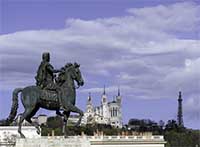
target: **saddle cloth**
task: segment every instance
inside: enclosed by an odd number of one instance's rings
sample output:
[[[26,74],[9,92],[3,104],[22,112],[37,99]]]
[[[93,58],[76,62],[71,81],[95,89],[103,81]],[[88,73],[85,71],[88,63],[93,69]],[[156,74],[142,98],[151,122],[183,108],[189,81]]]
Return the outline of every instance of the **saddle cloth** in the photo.
[[[42,90],[41,99],[41,100],[54,102],[57,103],[58,101],[58,95],[56,91],[48,90]]]

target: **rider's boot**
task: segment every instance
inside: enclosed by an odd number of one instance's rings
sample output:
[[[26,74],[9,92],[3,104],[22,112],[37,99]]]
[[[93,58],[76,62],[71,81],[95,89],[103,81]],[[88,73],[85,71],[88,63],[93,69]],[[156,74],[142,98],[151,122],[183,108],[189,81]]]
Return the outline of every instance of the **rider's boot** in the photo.
[[[67,111],[63,104],[62,96],[62,92],[60,91],[58,91],[58,96],[59,100],[60,110]]]
[[[56,110],[56,114],[59,116],[63,117],[64,115],[58,110]]]

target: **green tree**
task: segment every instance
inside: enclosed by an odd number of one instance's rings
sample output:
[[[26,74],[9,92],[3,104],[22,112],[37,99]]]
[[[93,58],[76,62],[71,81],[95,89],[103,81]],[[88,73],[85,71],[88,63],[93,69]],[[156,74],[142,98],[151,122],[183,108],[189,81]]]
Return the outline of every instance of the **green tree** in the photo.
[[[63,121],[61,117],[60,116],[56,116],[54,117],[48,117],[47,122],[48,129],[49,128],[56,128],[64,126],[63,125]]]

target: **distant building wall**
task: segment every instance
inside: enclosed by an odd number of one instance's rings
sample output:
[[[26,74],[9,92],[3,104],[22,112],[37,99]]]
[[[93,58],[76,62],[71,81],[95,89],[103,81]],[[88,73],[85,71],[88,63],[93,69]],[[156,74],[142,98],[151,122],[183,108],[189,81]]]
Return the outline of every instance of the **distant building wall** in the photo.
[[[35,122],[39,124],[39,125],[43,125],[41,124],[46,125],[48,116],[43,114],[42,114],[37,117],[35,117],[31,118],[32,122]],[[31,126],[31,124],[25,120],[24,120],[22,124],[22,126]],[[18,115],[17,119],[15,120],[17,121],[12,124],[17,125],[18,125],[20,120],[21,115]]]

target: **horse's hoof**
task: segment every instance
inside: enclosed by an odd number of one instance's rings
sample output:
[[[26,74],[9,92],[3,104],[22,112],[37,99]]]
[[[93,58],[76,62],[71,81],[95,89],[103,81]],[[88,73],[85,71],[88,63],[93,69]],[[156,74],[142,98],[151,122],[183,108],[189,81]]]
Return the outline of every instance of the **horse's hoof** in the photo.
[[[59,112],[61,111],[57,111],[56,113],[58,116],[62,117],[65,116],[61,113]]]
[[[75,127],[80,127],[80,122],[79,122],[75,124]]]
[[[75,127],[80,127],[80,124],[76,124]]]
[[[27,138],[22,134],[20,134],[21,139],[22,138]]]
[[[40,134],[40,130],[35,131],[38,133],[36,134]]]

